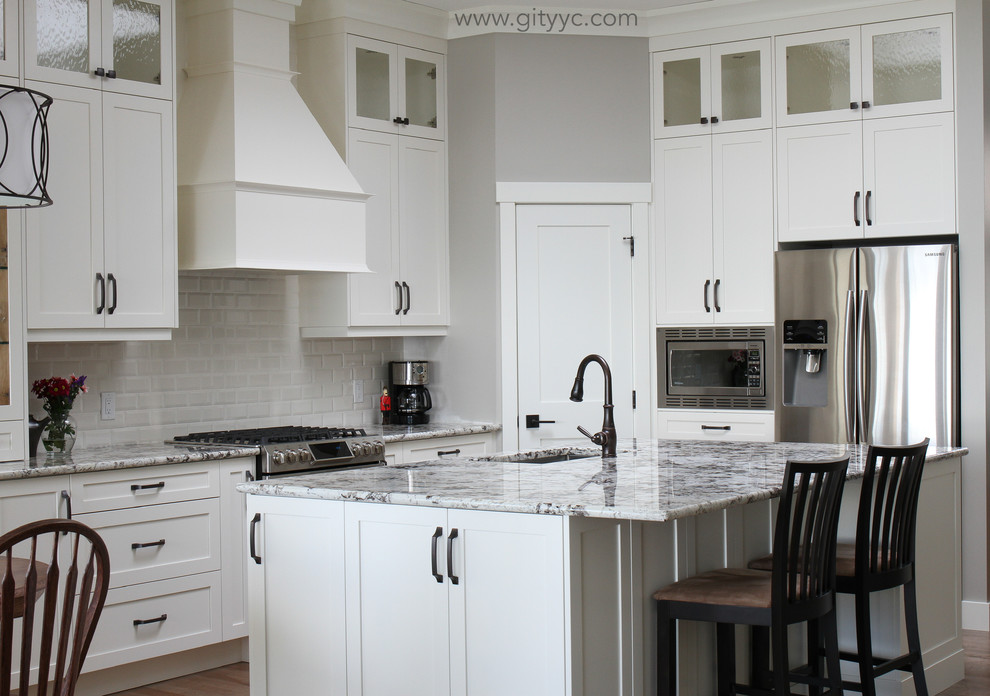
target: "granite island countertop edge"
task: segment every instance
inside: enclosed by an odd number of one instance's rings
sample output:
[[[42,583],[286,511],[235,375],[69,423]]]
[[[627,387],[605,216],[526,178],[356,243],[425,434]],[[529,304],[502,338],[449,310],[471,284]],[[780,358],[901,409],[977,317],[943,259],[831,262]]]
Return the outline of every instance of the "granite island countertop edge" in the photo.
[[[403,466],[381,467],[282,478],[237,485],[241,492],[257,495],[493,511],[655,521],[668,521],[778,497],[786,459],[825,459],[850,454],[849,479],[862,477],[863,446],[792,443],[761,443],[686,441],[655,441],[636,447],[634,441],[621,442],[613,467],[603,467],[599,456],[550,464],[536,464],[471,457],[457,457]],[[929,463],[967,454],[966,448],[942,448],[930,451]]]

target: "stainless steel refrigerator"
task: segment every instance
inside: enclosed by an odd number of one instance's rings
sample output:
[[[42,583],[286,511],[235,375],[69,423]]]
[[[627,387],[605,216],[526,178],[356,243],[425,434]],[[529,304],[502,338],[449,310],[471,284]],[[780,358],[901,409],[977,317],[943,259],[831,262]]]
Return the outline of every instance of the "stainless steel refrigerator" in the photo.
[[[955,244],[781,251],[776,253],[776,357],[775,420],[777,441],[872,443],[893,445],[913,443],[929,436],[932,446],[959,444],[958,403],[957,249]]]

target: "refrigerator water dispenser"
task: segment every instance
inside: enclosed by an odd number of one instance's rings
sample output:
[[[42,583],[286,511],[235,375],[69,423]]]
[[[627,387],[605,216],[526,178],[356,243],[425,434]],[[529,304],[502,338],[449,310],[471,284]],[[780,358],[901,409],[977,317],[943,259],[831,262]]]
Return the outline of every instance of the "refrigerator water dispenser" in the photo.
[[[823,320],[786,320],[784,324],[783,343],[783,405],[797,407],[823,407],[828,405],[829,369],[827,342],[827,322]]]

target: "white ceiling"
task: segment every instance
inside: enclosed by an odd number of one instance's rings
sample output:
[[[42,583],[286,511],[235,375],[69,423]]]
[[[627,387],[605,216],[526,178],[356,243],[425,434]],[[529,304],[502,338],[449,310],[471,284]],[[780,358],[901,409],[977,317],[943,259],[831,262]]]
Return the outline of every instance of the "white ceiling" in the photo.
[[[525,8],[527,10],[534,8],[597,9],[610,10],[630,10],[647,11],[682,5],[689,5],[712,1],[710,0],[559,0],[548,2],[532,2],[519,4],[519,0],[510,0],[506,2],[486,2],[486,0],[404,0],[412,4],[421,5],[450,12],[468,10],[476,8],[505,7]]]

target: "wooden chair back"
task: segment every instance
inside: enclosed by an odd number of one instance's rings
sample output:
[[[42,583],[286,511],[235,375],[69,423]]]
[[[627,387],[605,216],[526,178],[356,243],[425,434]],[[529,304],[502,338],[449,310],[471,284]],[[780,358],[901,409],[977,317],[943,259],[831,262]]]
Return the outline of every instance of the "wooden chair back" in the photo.
[[[29,694],[29,684],[37,683],[36,696],[72,696],[108,593],[110,568],[109,553],[103,540],[89,527],[73,520],[50,519],[27,524],[0,536],[0,696],[9,696],[13,687],[18,694]]]
[[[772,605],[775,610],[786,611],[800,604],[825,600],[830,601],[835,588],[835,553],[839,508],[849,460],[847,456],[840,459],[818,462],[787,462],[774,536],[772,578]]]
[[[915,558],[915,539],[917,512],[923,469],[929,442],[927,437],[922,443],[908,446],[889,446],[871,445],[868,449],[857,520],[856,543],[856,563],[857,575],[865,572],[876,574],[900,570],[913,565]]]

